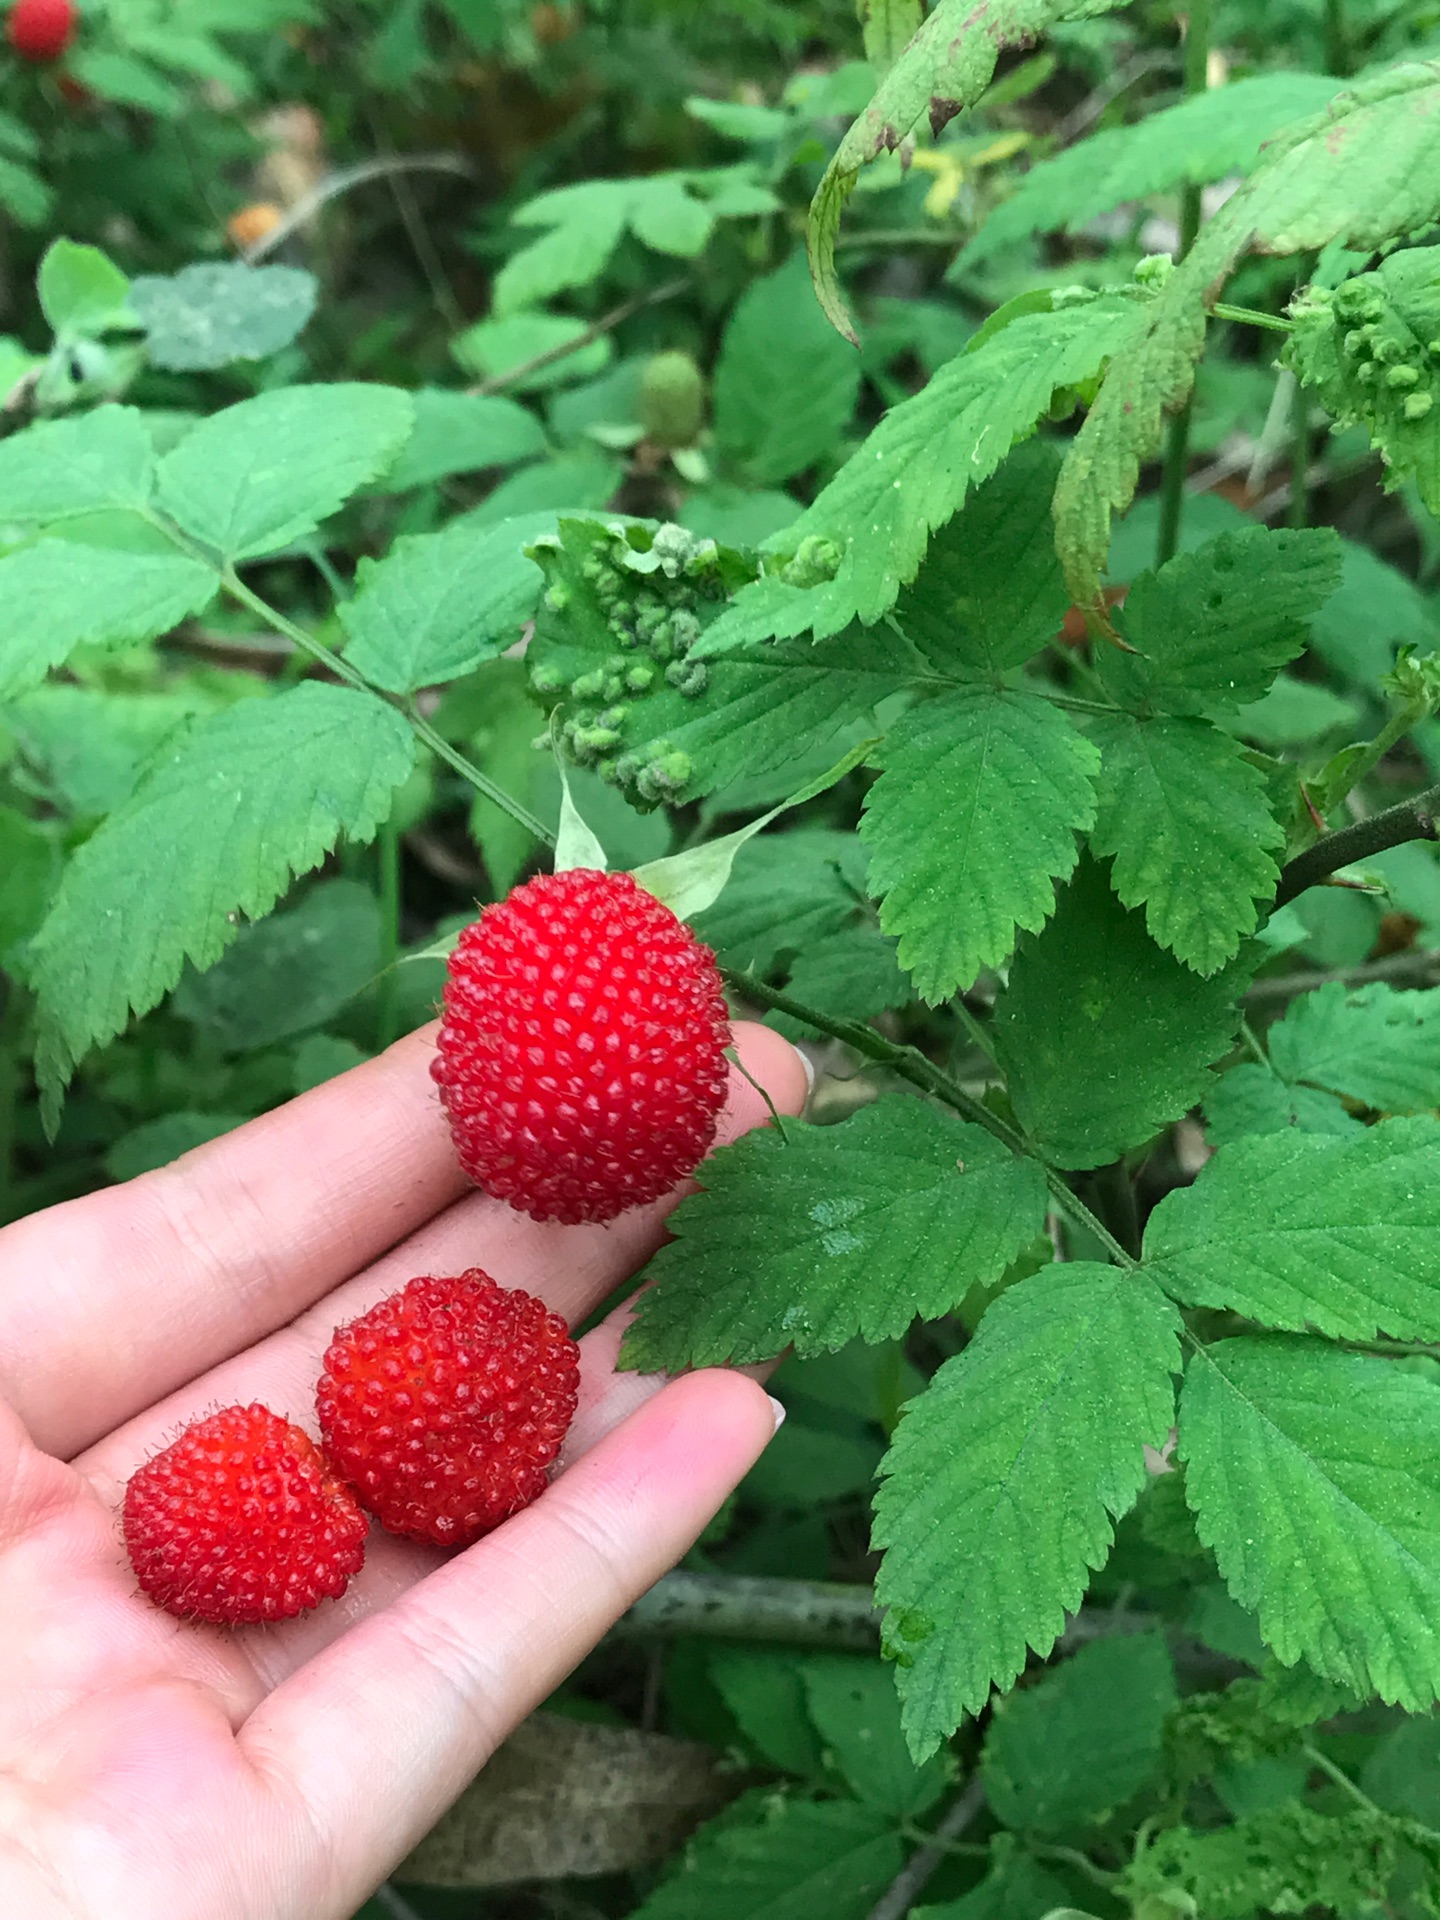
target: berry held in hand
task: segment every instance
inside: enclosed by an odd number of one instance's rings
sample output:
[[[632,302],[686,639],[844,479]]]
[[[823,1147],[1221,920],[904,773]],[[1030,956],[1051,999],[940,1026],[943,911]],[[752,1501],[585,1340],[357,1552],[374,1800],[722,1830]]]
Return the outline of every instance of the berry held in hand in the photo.
[[[170,1446],[138,1469],[127,1485],[123,1511],[124,1541],[143,1592],[160,1606],[179,1617],[225,1624],[271,1622],[293,1617],[342,1592],[362,1564],[368,1524],[349,1490],[334,1477],[304,1431],[259,1404],[225,1409],[189,1426]]]
[[[489,908],[463,933],[449,964],[437,1058],[431,1064],[463,1168],[483,1189],[539,1220],[599,1222],[663,1195],[698,1165],[711,1144],[728,1083],[724,1050],[730,1039],[722,983],[712,954],[678,918],[627,874],[580,869],[534,878]]]
[[[394,1533],[444,1546],[469,1545],[538,1497],[576,1409],[579,1353],[562,1319],[524,1291],[503,1289],[478,1267],[455,1277],[418,1277],[337,1332],[325,1355],[317,1398],[320,1425],[329,1454],[358,1491],[362,1503]]]
[[[11,46],[22,59],[37,63],[53,62],[64,53],[74,34],[77,18],[73,0],[15,0],[6,22],[6,33]]]

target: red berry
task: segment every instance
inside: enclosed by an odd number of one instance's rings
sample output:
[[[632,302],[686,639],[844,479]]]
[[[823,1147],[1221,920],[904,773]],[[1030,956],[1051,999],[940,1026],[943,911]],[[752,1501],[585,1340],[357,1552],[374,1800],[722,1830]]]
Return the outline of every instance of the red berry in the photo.
[[[362,1564],[368,1525],[350,1491],[335,1478],[305,1432],[259,1404],[225,1409],[189,1426],[178,1439],[136,1471],[127,1486],[123,1512],[124,1539],[142,1590],[161,1607],[181,1617],[218,1623],[267,1622],[293,1617],[342,1592]]]
[[[724,1050],[730,1039],[722,983],[711,951],[628,874],[579,869],[533,879],[490,907],[463,934],[450,960],[437,1057],[431,1062],[462,1166],[477,1185],[537,1219],[595,1223],[662,1196],[698,1165],[711,1144],[728,1083]]]
[[[478,1267],[453,1278],[418,1277],[337,1332],[325,1355],[317,1397],[320,1426],[332,1458],[355,1486],[364,1504],[394,1533],[444,1546],[467,1546],[538,1497],[576,1409],[579,1354],[563,1320],[526,1292],[504,1289]]]
[[[73,0],[15,0],[6,23],[7,36],[15,52],[23,59],[37,63],[55,61],[65,52],[75,32],[77,17]]]

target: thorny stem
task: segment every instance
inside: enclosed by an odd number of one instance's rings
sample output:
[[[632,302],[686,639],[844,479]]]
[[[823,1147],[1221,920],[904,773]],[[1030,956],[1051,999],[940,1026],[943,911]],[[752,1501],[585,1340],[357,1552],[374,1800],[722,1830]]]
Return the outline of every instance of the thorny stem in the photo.
[[[1311,887],[1342,868],[1393,847],[1415,841],[1440,839],[1440,784],[1412,798],[1323,838],[1291,860],[1282,870],[1274,906],[1281,907]]]
[[[1017,1154],[1035,1158],[1023,1135],[978,1099],[961,1088],[914,1047],[888,1040],[874,1029],[857,1022],[832,1018],[745,974],[722,968],[722,975],[737,994],[770,1010],[784,1012],[847,1044],[943,1102],[973,1124],[981,1126]],[[1047,1182],[1060,1210],[1097,1237],[1117,1264],[1133,1271],[1139,1264],[1097,1216],[1073,1193],[1061,1173],[1042,1162]]]
[[[1193,400],[1191,396],[1169,422],[1162,480],[1160,526],[1157,547],[1157,565],[1164,565],[1177,552],[1184,499]],[[1207,88],[1211,30],[1212,0],[1191,0],[1185,38],[1184,76],[1186,97],[1202,94]],[[1196,242],[1202,218],[1201,187],[1189,183],[1182,192],[1178,259],[1184,260]]]

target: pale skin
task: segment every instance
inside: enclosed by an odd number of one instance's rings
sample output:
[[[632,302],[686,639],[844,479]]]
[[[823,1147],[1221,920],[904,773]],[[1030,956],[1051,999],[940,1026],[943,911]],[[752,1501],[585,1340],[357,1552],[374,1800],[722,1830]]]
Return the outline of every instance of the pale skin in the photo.
[[[0,1915],[53,1920],[345,1920],[439,1816],[517,1722],[548,1695],[630,1603],[682,1555],[773,1434],[775,1410],[760,1384],[740,1372],[706,1369],[671,1382],[614,1372],[624,1309],[584,1336],[580,1406],[558,1476],[539,1502],[453,1558],[372,1530],[365,1568],[342,1599],[279,1627],[226,1629],[178,1622],[138,1595],[115,1517],[127,1476],[197,1414],[256,1398],[314,1431],[313,1392],[321,1354],[334,1328],[413,1276],[479,1266],[579,1322],[641,1265],[663,1236],[664,1202],[599,1227],[540,1225],[466,1187],[426,1070],[434,1036],[429,1031],[159,1172],[25,1219],[0,1234]],[[800,1057],[774,1032],[738,1026],[739,1057],[780,1112],[799,1112],[807,1090]],[[722,1141],[768,1119],[763,1096],[733,1068]]]

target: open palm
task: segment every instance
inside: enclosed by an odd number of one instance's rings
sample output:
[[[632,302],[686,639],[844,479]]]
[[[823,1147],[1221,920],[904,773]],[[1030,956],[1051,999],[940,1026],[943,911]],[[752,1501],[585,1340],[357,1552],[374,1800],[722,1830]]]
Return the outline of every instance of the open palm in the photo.
[[[0,1914],[30,1920],[341,1920],[423,1834],[510,1730],[693,1539],[771,1437],[772,1405],[743,1374],[707,1370],[670,1383],[613,1373],[623,1308],[583,1340],[581,1402],[554,1487],[483,1542],[451,1558],[373,1530],[365,1568],[342,1599],[277,1627],[226,1630],[176,1621],[138,1596],[115,1519],[125,1479],[187,1420],[212,1407],[257,1399],[311,1429],[318,1359],[334,1327],[416,1274],[480,1266],[579,1321],[636,1269],[660,1238],[665,1202],[599,1227],[541,1226],[464,1187],[426,1069],[430,1039],[424,1034],[160,1172],[32,1217],[0,1232]],[[782,1111],[798,1111],[806,1089],[799,1057],[771,1031],[750,1027],[737,1032],[746,1067]],[[762,1096],[733,1075],[722,1140],[765,1119]]]

